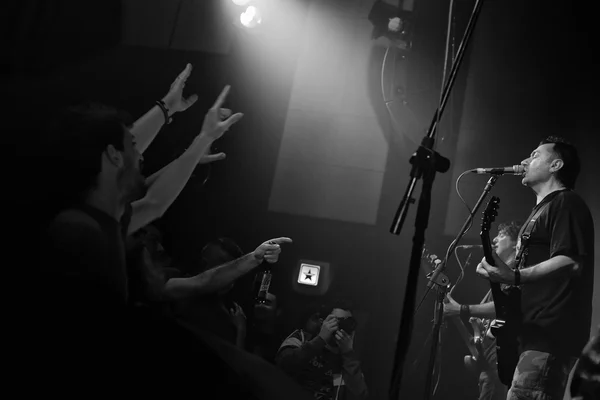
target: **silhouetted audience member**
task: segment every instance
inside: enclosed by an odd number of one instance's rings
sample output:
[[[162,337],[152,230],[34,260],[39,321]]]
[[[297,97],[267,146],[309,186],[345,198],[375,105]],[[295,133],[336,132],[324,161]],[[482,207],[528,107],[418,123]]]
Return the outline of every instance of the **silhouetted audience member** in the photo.
[[[364,399],[368,397],[368,390],[360,365],[353,348],[356,324],[348,303],[337,301],[328,306],[323,306],[320,311],[312,315],[306,323],[305,329],[297,329],[288,336],[281,345],[276,357],[276,364],[296,380],[305,390],[317,399],[330,400],[340,400],[347,399],[346,395],[352,395],[357,398]]]
[[[130,312],[124,238],[131,232],[161,216],[179,194],[195,167],[206,155],[212,142],[242,116],[237,114],[222,122],[219,107],[227,94],[227,87],[205,117],[202,130],[183,156],[146,180],[141,173],[142,152],[149,144],[165,121],[175,112],[185,110],[194,101],[183,99],[182,90],[191,69],[189,65],[175,81],[160,106],[155,107],[134,123],[112,108],[99,105],[87,105],[68,109],[57,121],[46,144],[49,162],[45,171],[54,185],[53,191],[44,194],[54,201],[55,210],[40,242],[39,261],[34,269],[33,285],[38,307],[34,327],[40,328],[40,336],[33,346],[40,361],[35,367],[46,370],[44,377],[63,376],[80,383],[104,380],[107,371],[116,379],[105,382],[105,388],[119,385],[117,378],[132,379],[131,372],[145,365],[143,359],[171,357],[168,353],[159,354],[160,348],[153,353],[148,350],[159,334],[179,338],[178,343],[185,343],[190,336],[175,325]]]
[[[282,312],[278,305],[277,297],[275,294],[268,292],[264,303],[255,303],[253,307],[253,311],[251,319],[251,328],[249,332],[247,348],[252,353],[270,362],[275,362],[275,356],[278,349],[280,340],[277,339],[278,332],[277,329],[277,321]]]
[[[221,338],[230,342],[243,349],[245,345],[247,331],[246,316],[241,306],[232,299],[231,292],[234,286],[234,282],[230,282],[223,287],[211,293],[199,293],[186,299],[182,299],[173,303],[175,314],[180,318],[203,329],[209,330]],[[244,256],[240,247],[232,240],[228,238],[220,238],[208,243],[202,250],[201,254],[203,265],[200,275],[215,268],[229,263]]]

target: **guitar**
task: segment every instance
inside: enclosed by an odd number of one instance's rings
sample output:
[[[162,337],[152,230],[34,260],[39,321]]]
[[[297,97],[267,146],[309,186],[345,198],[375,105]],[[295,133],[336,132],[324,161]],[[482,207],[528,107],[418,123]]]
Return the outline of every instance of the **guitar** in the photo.
[[[481,320],[477,318],[470,318],[469,321],[473,329],[474,334],[472,336],[460,316],[454,316],[449,318],[455,325],[464,343],[469,350],[469,354],[464,356],[464,363],[467,370],[475,376],[479,376],[481,372],[489,367],[485,359],[482,345],[484,339],[481,328],[482,324]],[[427,261],[429,273],[433,273],[436,268],[438,263],[442,261],[435,255],[431,255],[424,248],[423,253],[423,259]]]
[[[490,285],[496,312],[496,317],[490,328],[496,340],[497,365],[499,378],[502,383],[510,387],[514,373],[519,357],[517,336],[519,332],[521,318],[520,291],[517,287],[506,285],[502,286],[498,283],[490,281]],[[491,265],[496,265],[492,256],[493,251],[489,235],[490,227],[498,213],[500,199],[494,195],[488,202],[484,211],[481,226],[480,236],[486,261]]]

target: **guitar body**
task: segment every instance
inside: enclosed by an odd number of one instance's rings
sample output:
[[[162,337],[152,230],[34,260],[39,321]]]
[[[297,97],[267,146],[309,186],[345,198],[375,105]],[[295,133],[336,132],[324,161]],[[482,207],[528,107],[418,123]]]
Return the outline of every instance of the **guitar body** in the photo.
[[[496,319],[491,326],[491,330],[496,339],[496,348],[498,373],[500,381],[509,387],[511,386],[515,369],[519,359],[519,344],[517,339],[519,333],[521,320],[520,315],[520,290],[515,287],[510,287],[507,293],[503,291],[499,284],[495,283],[491,283],[493,296],[496,312]]]
[[[479,360],[475,359],[472,355],[465,355],[464,358],[464,363],[465,367],[469,373],[477,377],[478,377],[483,370],[480,366]]]
[[[491,327],[491,330],[496,339],[496,347],[498,374],[501,382],[509,387],[511,386],[514,373],[519,357],[519,352],[518,335],[520,330],[521,318],[520,290],[516,287],[512,286],[508,286],[504,289],[499,283],[494,282],[490,282],[491,290],[496,312],[496,318]],[[482,242],[484,255],[487,262],[494,266],[495,262],[492,256],[493,252],[489,236],[489,232],[491,224],[494,220],[499,206],[499,198],[494,196],[489,201],[483,214],[482,226],[480,235]]]

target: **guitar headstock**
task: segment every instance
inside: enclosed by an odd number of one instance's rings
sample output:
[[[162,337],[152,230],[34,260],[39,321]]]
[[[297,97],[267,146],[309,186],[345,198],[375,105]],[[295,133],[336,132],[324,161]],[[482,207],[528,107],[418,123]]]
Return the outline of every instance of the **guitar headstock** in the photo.
[[[490,242],[489,233],[491,226],[495,219],[498,214],[500,199],[494,195],[488,202],[484,211],[482,219],[481,226],[480,236],[482,243],[484,255],[488,263],[494,265],[492,254],[492,247]]]
[[[481,233],[489,233],[491,226],[495,219],[498,214],[500,199],[494,195],[488,202],[484,211],[483,210],[483,215],[481,225]]]

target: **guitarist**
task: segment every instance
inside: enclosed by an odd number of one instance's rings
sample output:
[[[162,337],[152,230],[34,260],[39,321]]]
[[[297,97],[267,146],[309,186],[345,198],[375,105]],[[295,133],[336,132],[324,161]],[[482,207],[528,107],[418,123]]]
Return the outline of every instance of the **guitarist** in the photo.
[[[491,266],[483,259],[476,270],[478,274],[494,282],[521,285],[522,328],[519,335],[520,355],[507,400],[527,399],[562,400],[564,395],[569,373],[587,341],[591,330],[592,299],[594,276],[594,227],[590,210],[582,198],[573,190],[580,168],[579,158],[575,147],[560,137],[548,137],[521,163],[524,167],[522,184],[531,188],[536,195],[537,200],[530,216],[521,230],[517,250],[524,249],[523,256],[518,269],[513,270],[501,260],[495,257],[495,266]],[[531,234],[527,237],[521,234],[531,229],[527,224],[532,224]]]
[[[479,305],[462,305],[458,303],[448,294],[448,302],[444,304],[444,316],[449,317],[457,316],[474,317],[475,321],[480,327],[482,338],[481,346],[485,360],[483,364],[485,368],[479,373],[479,400],[506,400],[507,388],[499,380],[496,361],[496,340],[490,331],[491,320],[495,318],[495,309],[490,290]],[[514,221],[499,225],[497,236],[491,241],[495,252],[506,265],[513,267],[515,262],[517,241],[520,228],[520,223]]]

